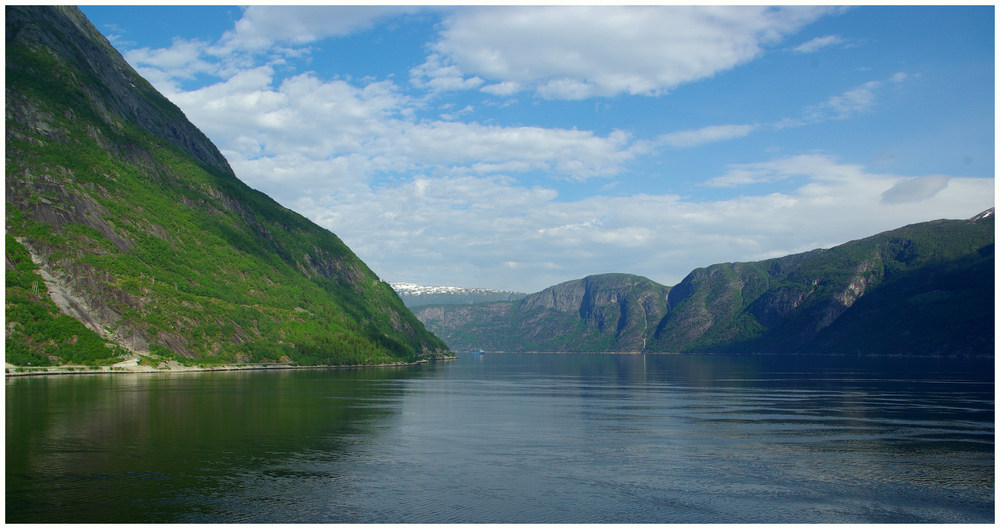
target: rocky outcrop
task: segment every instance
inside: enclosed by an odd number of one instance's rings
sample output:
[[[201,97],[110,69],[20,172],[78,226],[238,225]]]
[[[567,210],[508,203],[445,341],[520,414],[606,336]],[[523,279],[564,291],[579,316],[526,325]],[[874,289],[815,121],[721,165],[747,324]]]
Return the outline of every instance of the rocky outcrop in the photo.
[[[635,352],[644,350],[652,326],[665,315],[668,288],[639,276],[624,274],[607,274],[588,277],[554,286],[516,301],[444,306],[420,307],[414,309],[417,316],[454,348],[463,349],[481,348],[495,350],[572,351],[602,351]]]

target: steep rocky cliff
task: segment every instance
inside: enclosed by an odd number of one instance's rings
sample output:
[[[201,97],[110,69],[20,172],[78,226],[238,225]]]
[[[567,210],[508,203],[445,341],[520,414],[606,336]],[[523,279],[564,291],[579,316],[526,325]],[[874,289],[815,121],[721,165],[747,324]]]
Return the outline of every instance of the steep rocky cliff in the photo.
[[[579,351],[639,351],[646,347],[646,340],[666,313],[668,288],[643,277],[625,274],[605,274],[562,283],[514,302],[502,302],[455,306],[418,307],[415,311],[419,318],[455,349],[481,348],[494,350]]]
[[[397,295],[332,234],[240,182],[216,147],[173,105],[142,79],[75,8],[58,6],[6,7],[6,171],[7,361],[18,363],[105,363],[135,353],[156,359],[196,359],[201,362],[286,361],[308,364],[372,363],[415,359],[420,355],[446,352],[446,346],[405,308]]]
[[[514,351],[591,351],[939,355],[992,355],[994,342],[994,218],[992,209],[969,220],[943,220],[913,225],[835,247],[759,262],[718,264],[694,270],[672,289],[643,278],[619,275],[594,276],[552,287],[517,302],[417,309],[416,315],[455,349],[477,348]]]

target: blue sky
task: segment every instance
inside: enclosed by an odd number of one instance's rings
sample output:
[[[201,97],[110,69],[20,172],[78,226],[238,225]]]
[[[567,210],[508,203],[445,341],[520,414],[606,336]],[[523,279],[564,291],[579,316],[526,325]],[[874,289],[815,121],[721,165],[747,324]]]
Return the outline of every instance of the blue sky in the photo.
[[[694,268],[721,262],[759,260],[838,244],[911,223],[943,218],[966,218],[995,205],[994,7],[828,6],[759,7],[607,6],[330,6],[285,7],[255,6],[80,6],[127,60],[215,142],[242,180],[339,235],[385,281],[532,291],[595,273],[626,271],[673,286]]]

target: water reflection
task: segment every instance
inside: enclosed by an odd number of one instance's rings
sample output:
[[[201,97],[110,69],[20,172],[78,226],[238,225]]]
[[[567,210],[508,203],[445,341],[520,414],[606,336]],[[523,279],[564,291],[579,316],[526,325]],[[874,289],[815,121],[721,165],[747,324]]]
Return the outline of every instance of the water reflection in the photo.
[[[993,366],[932,361],[657,355],[520,355],[488,354],[441,364],[394,370],[320,371],[10,379],[7,384],[7,517],[8,521],[464,523],[781,522],[993,522]]]
[[[7,520],[14,522],[67,521],[135,522],[138,507],[143,521],[171,521],[194,510],[211,509],[213,493],[243,487],[246,478],[272,466],[293,454],[314,453],[330,460],[347,451],[355,452],[379,431],[378,423],[393,411],[389,404],[401,398],[398,385],[377,383],[413,375],[401,370],[241,372],[150,375],[13,378],[7,380],[6,415]],[[72,495],[70,503],[58,494]]]

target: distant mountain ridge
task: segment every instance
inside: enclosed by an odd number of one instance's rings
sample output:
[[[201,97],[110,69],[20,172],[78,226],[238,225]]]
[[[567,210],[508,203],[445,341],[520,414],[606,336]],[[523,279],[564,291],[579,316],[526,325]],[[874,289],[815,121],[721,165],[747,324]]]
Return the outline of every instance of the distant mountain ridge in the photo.
[[[502,351],[583,351],[911,355],[993,355],[994,342],[994,213],[992,209],[967,220],[942,220],[911,225],[825,250],[818,250],[759,262],[718,264],[695,270],[671,288],[642,277],[624,274],[603,274],[563,283],[516,301],[457,306],[420,307],[415,315],[455,350],[479,348]]]
[[[436,304],[467,304],[497,301],[512,301],[526,297],[526,293],[494,289],[457,287],[451,286],[427,286],[404,282],[389,282],[390,286],[396,291],[406,306],[410,308]]]
[[[415,318],[387,283],[380,280],[338,237],[241,182],[215,146],[179,110],[136,73],[76,7],[63,6],[6,6],[6,362],[21,365],[75,364],[106,365],[136,354],[154,366],[169,361],[220,363],[374,364],[404,362],[447,353],[447,347]]]

